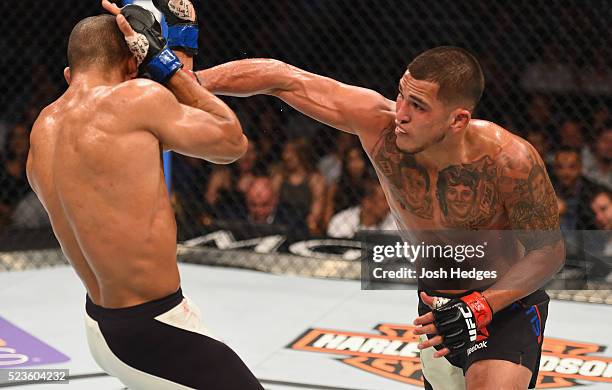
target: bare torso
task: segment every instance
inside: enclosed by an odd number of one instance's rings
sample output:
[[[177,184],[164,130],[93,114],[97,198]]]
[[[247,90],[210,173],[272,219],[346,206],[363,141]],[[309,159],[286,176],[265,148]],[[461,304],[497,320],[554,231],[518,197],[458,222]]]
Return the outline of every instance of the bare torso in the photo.
[[[176,259],[176,226],[173,212],[165,185],[160,158],[160,146],[156,137],[145,128],[136,128],[124,106],[129,96],[129,82],[116,86],[103,86],[88,88],[71,86],[65,94],[42,112],[32,131],[28,171],[30,181],[49,214],[54,231],[66,255],[85,285],[93,302],[106,307],[126,307],[165,296],[177,290],[180,282]]]
[[[424,161],[417,155],[411,155],[402,152],[397,148],[393,125],[381,133],[377,139],[361,139],[374,165],[396,219],[403,229],[432,229],[451,228],[474,229],[509,229],[508,217],[498,196],[497,179],[499,160],[504,145],[511,143],[515,137],[503,129],[489,122],[477,120],[473,120],[466,136],[465,152],[461,161],[445,166],[441,166]],[[476,185],[472,187],[462,185],[456,186],[448,185],[444,177],[450,174],[465,177]]]
[[[527,150],[531,147],[523,140],[491,122],[473,119],[466,131],[464,149],[461,161],[443,163],[427,161],[419,156],[401,152],[396,145],[395,125],[391,120],[388,127],[375,136],[366,133],[361,135],[361,141],[375,168],[385,194],[403,237],[411,237],[409,232],[438,230],[443,229],[493,231],[513,229],[501,193],[500,182],[504,180],[502,171],[509,155]],[[499,239],[497,248],[488,248],[508,258],[499,261],[508,265],[497,268],[500,277],[508,270],[511,263],[522,256],[523,250],[518,241],[510,242]],[[525,203],[536,203],[527,189],[524,193],[515,195],[524,198]],[[458,180],[469,184],[457,184]],[[460,290],[446,290],[455,293]]]

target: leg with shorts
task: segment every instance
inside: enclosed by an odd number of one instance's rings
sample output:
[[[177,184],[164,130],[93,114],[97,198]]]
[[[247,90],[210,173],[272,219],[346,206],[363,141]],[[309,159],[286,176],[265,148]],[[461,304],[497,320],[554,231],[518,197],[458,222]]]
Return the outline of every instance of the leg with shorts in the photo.
[[[492,322],[486,327],[488,338],[481,335],[475,345],[468,350],[465,355],[434,359],[433,354],[436,350],[432,347],[421,351],[421,357],[424,376],[433,390],[460,389],[466,389],[465,376],[471,366],[476,362],[488,360],[496,360],[510,362],[527,368],[531,373],[529,388],[534,388],[537,380],[539,368],[544,329],[547,317],[549,297],[543,290],[538,290],[529,296],[522,299],[495,314]],[[424,314],[431,310],[420,300],[419,305],[419,314]]]
[[[199,311],[180,290],[164,298],[128,308],[108,309],[95,305],[87,296],[86,311],[86,328],[89,347],[96,362],[109,374],[116,377],[132,390],[145,389],[186,389],[263,390],[262,386],[243,362],[231,348],[207,334],[201,323]]]

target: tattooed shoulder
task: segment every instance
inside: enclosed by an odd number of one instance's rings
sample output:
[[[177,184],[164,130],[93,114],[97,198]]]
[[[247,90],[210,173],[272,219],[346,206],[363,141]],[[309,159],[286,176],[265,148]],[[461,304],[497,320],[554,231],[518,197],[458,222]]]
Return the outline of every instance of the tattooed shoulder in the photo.
[[[529,145],[522,142],[514,141],[514,143],[504,150],[498,158],[498,179],[500,195],[504,203],[512,228],[523,232],[521,241],[529,248],[540,245],[559,238],[559,217],[556,196],[543,162],[536,151]],[[543,232],[554,232],[554,234],[544,233],[534,233],[534,231]]]

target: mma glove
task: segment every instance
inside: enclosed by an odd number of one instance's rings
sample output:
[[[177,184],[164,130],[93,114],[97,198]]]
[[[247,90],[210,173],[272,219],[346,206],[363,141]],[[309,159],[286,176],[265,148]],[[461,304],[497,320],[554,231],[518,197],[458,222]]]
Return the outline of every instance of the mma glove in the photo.
[[[191,56],[195,56],[198,52],[198,35],[199,31],[196,12],[191,0],[153,0],[153,4],[164,16],[168,26],[168,46],[173,50],[179,50]]]
[[[448,300],[445,304],[433,309],[434,323],[439,333],[443,338],[441,348],[449,348],[451,357],[466,352],[468,348],[472,347],[477,340],[478,332],[487,335],[485,327],[491,322],[493,315],[491,308],[483,295],[477,291],[463,297]]]
[[[139,66],[139,75],[150,78],[158,82],[163,83],[184,66],[176,55],[169,49],[163,36],[161,27],[151,12],[139,6],[133,5],[126,5],[121,9],[121,13],[126,19],[132,28],[137,34],[132,37],[126,37],[126,41],[131,52],[136,56]]]

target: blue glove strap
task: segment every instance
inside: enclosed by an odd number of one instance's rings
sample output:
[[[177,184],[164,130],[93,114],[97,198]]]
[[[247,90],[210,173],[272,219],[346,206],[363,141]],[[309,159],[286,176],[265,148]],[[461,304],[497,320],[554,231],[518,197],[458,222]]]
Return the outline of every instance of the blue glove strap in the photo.
[[[168,31],[168,45],[170,48],[179,47],[195,49],[199,48],[198,47],[198,37],[199,29],[197,25],[177,25],[173,26],[169,26]]]
[[[166,47],[156,56],[152,58],[146,66],[147,71],[149,72],[153,80],[163,83],[171,76],[182,67],[182,63],[174,53],[170,49]]]

